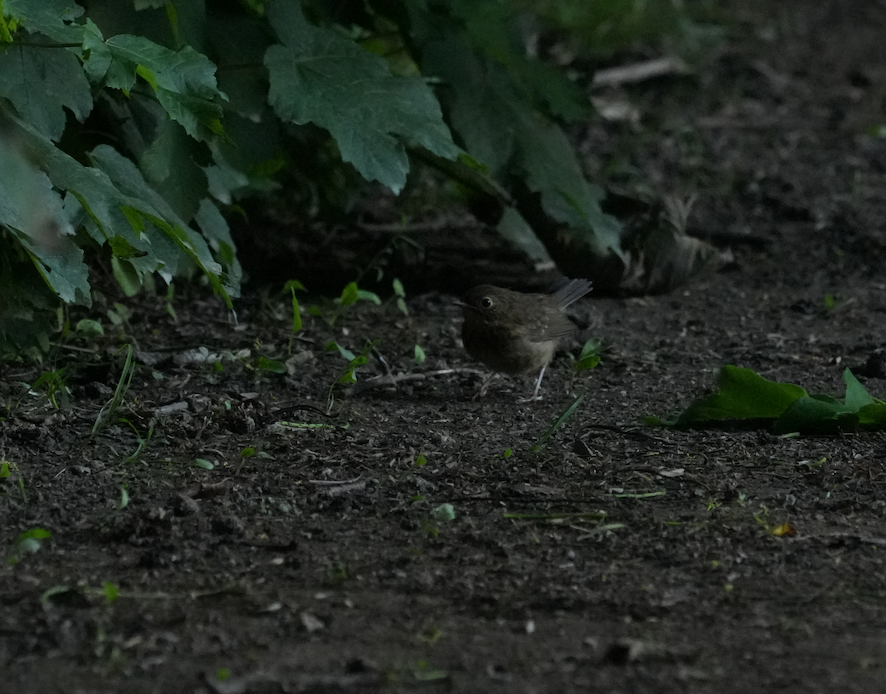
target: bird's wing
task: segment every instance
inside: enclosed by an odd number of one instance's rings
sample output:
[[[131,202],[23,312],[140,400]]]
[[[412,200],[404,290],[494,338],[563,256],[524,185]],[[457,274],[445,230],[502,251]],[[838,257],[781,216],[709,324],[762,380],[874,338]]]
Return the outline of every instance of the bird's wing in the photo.
[[[572,334],[576,329],[575,324],[571,322],[565,314],[552,314],[549,318],[544,330],[541,336],[537,338],[537,341],[545,341],[565,337]]]

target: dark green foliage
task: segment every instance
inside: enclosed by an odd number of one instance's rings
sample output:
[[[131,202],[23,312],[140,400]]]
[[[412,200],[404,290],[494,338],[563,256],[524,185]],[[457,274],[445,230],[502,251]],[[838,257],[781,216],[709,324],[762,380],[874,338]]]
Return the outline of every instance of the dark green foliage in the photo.
[[[385,61],[330,30],[314,27],[307,23],[297,2],[275,2],[269,9],[268,17],[281,42],[269,48],[265,56],[270,80],[269,102],[282,120],[297,124],[314,123],[328,130],[336,141],[343,160],[351,163],[368,180],[378,180],[396,192],[403,188],[409,168],[405,144],[413,143],[447,159],[454,159],[458,152],[443,121],[439,105],[427,84],[417,76],[394,76]]]
[[[295,198],[314,210],[345,203],[360,176],[398,192],[407,181],[411,152],[438,165],[478,194],[496,200],[502,231],[536,257],[545,255],[544,244],[567,229],[571,256],[582,258],[589,273],[605,265],[617,277],[624,265],[619,225],[600,210],[601,189],[585,180],[572,147],[552,118],[575,121],[591,112],[585,93],[558,71],[527,55],[515,2],[372,0],[364,3],[285,0],[206,3],[154,0],[7,0],[0,5],[0,240],[3,250],[0,342],[7,351],[48,346],[49,312],[61,302],[91,305],[91,285],[83,251],[105,255],[124,293],[132,295],[155,273],[166,281],[197,268],[227,305],[239,292],[241,268],[223,213],[245,196],[275,190],[274,175],[286,167]],[[41,281],[49,291],[32,289]]]
[[[720,31],[717,27],[693,22],[687,16],[686,3],[681,0],[517,0],[518,4],[537,15],[543,24],[553,30],[566,34],[565,42],[570,51],[593,58],[607,58],[615,52],[624,51],[638,44],[657,43],[664,40],[673,45],[682,56],[692,59],[707,44],[717,41]],[[707,1],[694,3],[693,10],[695,14],[711,15],[715,13],[718,3]]]

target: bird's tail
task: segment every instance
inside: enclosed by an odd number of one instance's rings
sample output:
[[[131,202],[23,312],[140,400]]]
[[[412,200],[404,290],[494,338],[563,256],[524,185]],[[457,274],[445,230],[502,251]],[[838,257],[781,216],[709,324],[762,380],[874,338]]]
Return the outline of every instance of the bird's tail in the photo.
[[[592,288],[592,283],[585,279],[574,279],[569,281],[564,286],[553,292],[552,296],[556,301],[559,308],[561,309],[565,308],[590,292]]]

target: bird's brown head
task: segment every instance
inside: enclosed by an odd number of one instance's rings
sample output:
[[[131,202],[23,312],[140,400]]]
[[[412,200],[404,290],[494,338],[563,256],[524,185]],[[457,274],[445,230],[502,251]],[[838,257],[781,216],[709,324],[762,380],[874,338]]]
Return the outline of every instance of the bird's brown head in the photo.
[[[470,314],[477,316],[482,315],[493,316],[501,313],[508,306],[507,291],[491,285],[480,285],[474,287],[465,294],[462,302],[459,302],[466,316]]]
[[[466,293],[461,304],[466,324],[474,326],[485,326],[489,329],[502,329],[511,330],[520,325],[537,321],[539,317],[539,311],[543,309],[543,304],[538,301],[544,298],[540,295],[524,294],[510,290],[489,285],[480,285],[473,288]]]
[[[465,344],[475,344],[480,340],[501,342],[507,339],[527,339],[535,341],[554,340],[572,333],[575,327],[561,310],[590,290],[590,283],[584,280],[573,280],[553,294],[522,293],[490,285],[479,285],[468,291],[461,302],[464,318],[462,333],[469,336]]]

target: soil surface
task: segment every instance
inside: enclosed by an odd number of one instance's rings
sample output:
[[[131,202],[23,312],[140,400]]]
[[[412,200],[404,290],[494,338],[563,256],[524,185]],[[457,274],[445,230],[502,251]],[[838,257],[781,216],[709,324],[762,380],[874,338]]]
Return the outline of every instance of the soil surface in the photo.
[[[547,370],[541,402],[523,403],[533,378],[494,379],[484,399],[472,400],[485,373],[459,346],[460,310],[446,293],[407,296],[408,317],[393,303],[358,303],[334,322],[310,315],[290,346],[290,299],[256,292],[237,304],[238,322],[197,287],[176,293],[174,321],[161,297],[141,296],[117,311],[103,338],[71,338],[43,368],[2,365],[0,419],[0,544],[9,561],[0,570],[0,689],[5,693],[189,692],[239,694],[274,692],[870,692],[886,690],[886,434],[778,438],[761,429],[722,428],[688,431],[643,427],[641,417],[673,414],[712,387],[715,369],[729,363],[818,392],[842,395],[842,369],[851,366],[874,396],[886,399],[886,381],[869,357],[883,342],[886,311],[886,140],[871,133],[886,122],[886,10],[881,3],[840,2],[736,3],[724,52],[695,74],[627,89],[642,114],[640,126],[599,123],[582,135],[589,163],[626,188],[644,180],[661,192],[697,196],[691,227],[714,238],[733,238],[734,265],[664,297],[582,299],[575,318],[607,347],[597,369],[575,374],[565,353]],[[367,340],[380,340],[354,384],[333,387],[332,415],[326,415],[329,391],[348,363],[338,351],[323,351],[331,339],[358,353]],[[112,403],[125,361],[124,342],[135,346],[136,369],[120,407]],[[558,430],[544,435],[580,393],[586,397]],[[34,383],[47,370],[64,367],[60,382]],[[52,534],[17,542],[35,528]],[[427,359],[415,364],[416,343]]]

